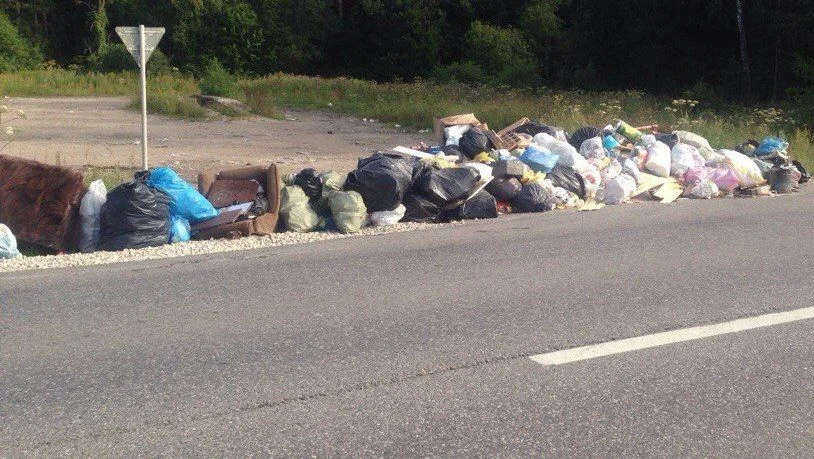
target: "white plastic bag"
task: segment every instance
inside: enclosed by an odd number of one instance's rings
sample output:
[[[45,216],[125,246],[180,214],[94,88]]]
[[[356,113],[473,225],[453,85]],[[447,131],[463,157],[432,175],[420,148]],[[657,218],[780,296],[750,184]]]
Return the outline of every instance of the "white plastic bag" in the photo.
[[[490,166],[482,163],[474,162],[469,162],[461,164],[462,167],[466,167],[474,170],[478,172],[480,176],[480,180],[478,181],[478,185],[482,185],[487,183],[491,181],[493,177],[493,168]]]
[[[709,180],[705,179],[700,181],[697,181],[690,191],[690,195],[694,198],[699,199],[710,199],[719,195],[720,191],[717,185],[713,182]]]
[[[721,165],[733,171],[738,178],[739,186],[743,188],[748,188],[764,184],[766,181],[761,174],[760,169],[754,161],[745,155],[735,151],[729,150],[719,150],[719,152],[725,159]]]
[[[80,250],[84,253],[96,252],[100,237],[100,227],[101,209],[106,201],[107,191],[103,181],[100,179],[91,183],[87,192],[81,201],[80,207],[81,227],[81,235],[79,243]]]
[[[595,197],[602,183],[602,176],[600,172],[596,169],[592,167],[583,172],[578,172],[583,178],[585,184],[586,194],[587,197]]]
[[[717,162],[723,159],[710,144],[706,138],[691,132],[685,131],[675,131],[680,143],[681,143],[693,146],[697,148],[701,156],[708,162],[712,161]]]
[[[645,163],[645,168],[655,175],[662,177],[669,177],[670,173],[671,159],[671,152],[669,147],[665,144],[655,139],[655,136],[649,135],[642,136],[642,143],[647,147],[648,155],[647,160]]]
[[[629,199],[637,187],[635,179],[627,174],[620,174],[608,180],[605,186],[604,201],[606,204],[613,205],[619,204]]]
[[[383,211],[372,213],[370,214],[369,219],[372,226],[378,226],[376,227],[395,225],[405,216],[406,208],[404,205],[399,205],[394,211]]]
[[[572,168],[578,172],[582,172],[588,170],[590,166],[585,158],[571,145],[567,142],[558,139],[546,133],[541,133],[534,136],[534,143],[535,143],[547,149],[553,153],[559,155],[558,164]]]
[[[17,246],[17,242],[15,237],[7,226],[3,224],[0,224],[0,259],[8,259],[21,258],[22,256],[18,250]]]
[[[580,154],[587,159],[601,159],[605,157],[605,151],[602,137],[595,137],[586,140],[581,144],[580,149]]]
[[[446,144],[448,146],[450,145],[459,146],[460,138],[473,126],[469,125],[456,125],[445,128],[445,132]]]
[[[672,148],[671,155],[671,174],[675,177],[681,177],[690,169],[696,167],[705,167],[705,160],[700,154],[697,148],[688,144],[678,143]]]

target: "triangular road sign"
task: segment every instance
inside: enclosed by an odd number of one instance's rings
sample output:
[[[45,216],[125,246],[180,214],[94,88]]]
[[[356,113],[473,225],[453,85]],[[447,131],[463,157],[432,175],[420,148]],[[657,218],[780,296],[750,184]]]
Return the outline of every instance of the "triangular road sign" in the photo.
[[[115,30],[128,50],[134,58],[139,67],[141,66],[140,57],[140,50],[139,27],[116,27]],[[144,27],[145,38],[145,59],[147,62],[159,43],[165,32],[165,28],[161,27]]]

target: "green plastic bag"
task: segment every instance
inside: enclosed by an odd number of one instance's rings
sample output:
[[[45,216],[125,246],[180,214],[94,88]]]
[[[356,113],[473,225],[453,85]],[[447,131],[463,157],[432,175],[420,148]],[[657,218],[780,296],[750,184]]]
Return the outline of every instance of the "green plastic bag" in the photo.
[[[367,218],[367,210],[362,195],[355,191],[344,192],[338,191],[331,194],[329,198],[331,210],[336,227],[343,233],[357,233],[364,225]]]
[[[322,179],[323,185],[322,197],[314,204],[314,206],[319,215],[324,217],[331,213],[329,198],[332,194],[339,191],[342,191],[345,182],[346,176],[333,171],[328,171],[323,173],[318,176]]]
[[[320,221],[319,217],[309,204],[309,199],[301,187],[292,185],[284,187],[281,192],[280,213],[289,231],[304,233],[313,231],[318,225]]]

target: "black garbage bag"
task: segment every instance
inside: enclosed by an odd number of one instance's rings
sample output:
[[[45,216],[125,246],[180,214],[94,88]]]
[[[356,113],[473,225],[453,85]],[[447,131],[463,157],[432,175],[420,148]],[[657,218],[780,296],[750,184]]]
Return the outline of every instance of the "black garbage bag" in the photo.
[[[402,203],[406,209],[405,215],[401,221],[406,222],[433,223],[437,223],[441,221],[442,215],[442,209],[420,194],[414,193],[409,193],[403,197]]]
[[[472,127],[465,133],[463,135],[459,142],[459,147],[461,151],[467,158],[471,159],[481,152],[490,152],[494,147],[482,130],[476,127]]]
[[[448,156],[458,156],[460,160],[461,159],[465,158],[465,156],[461,150],[459,146],[453,145],[448,145],[443,148],[443,153]]]
[[[407,160],[398,156],[388,155],[378,152],[370,157],[359,160],[357,169],[349,173],[344,186],[345,191],[356,191],[361,194],[368,212],[391,211],[397,208],[401,204],[403,196],[408,192],[412,184],[412,164]]]
[[[569,142],[578,152],[581,146],[584,141],[596,137],[601,136],[601,129],[591,126],[586,126],[576,130],[569,138]]]
[[[554,168],[550,173],[546,175],[546,178],[550,180],[555,187],[559,187],[574,193],[581,199],[585,199],[586,195],[586,189],[583,177],[572,168],[558,164]]]
[[[520,126],[513,131],[518,134],[526,134],[532,136],[532,137],[536,135],[541,133],[545,133],[553,137],[557,136],[558,129],[557,128],[540,123],[531,121]]]
[[[784,166],[780,167],[772,167],[772,168],[769,174],[769,181],[771,189],[779,193],[790,193],[798,189],[798,182],[794,173],[793,166]]]
[[[140,182],[129,182],[118,186],[108,193],[106,203],[102,206],[101,215],[99,249],[107,251],[115,251],[164,245],[169,242],[170,222],[170,196],[158,189],[151,188]]]
[[[311,168],[307,168],[302,170],[293,177],[293,184],[301,187],[311,203],[317,201],[322,197],[323,181],[315,169]]]
[[[443,217],[445,221],[473,220],[474,219],[489,219],[498,217],[497,204],[496,200],[492,195],[485,191],[481,191],[474,196],[455,209],[445,212]]]
[[[657,141],[659,141],[667,145],[671,149],[677,145],[680,141],[677,134],[673,133],[656,133],[654,135]]]
[[[522,186],[522,190],[515,199],[511,201],[513,211],[519,213],[528,213],[549,211],[553,209],[553,205],[546,202],[548,197],[548,193],[544,187],[538,183],[534,182],[530,182]]]
[[[792,164],[792,165],[797,168],[797,170],[801,173],[801,177],[799,181],[800,184],[803,184],[809,182],[811,177],[807,170],[804,167],[799,161],[793,159]]]
[[[518,179],[514,178],[493,178],[486,187],[485,190],[499,200],[506,201],[511,201],[519,194],[522,189],[522,185]]]
[[[468,197],[475,190],[480,179],[480,175],[476,170],[465,167],[444,168],[446,169],[425,168],[418,177],[414,184],[413,190],[419,193],[438,206],[444,208]]]

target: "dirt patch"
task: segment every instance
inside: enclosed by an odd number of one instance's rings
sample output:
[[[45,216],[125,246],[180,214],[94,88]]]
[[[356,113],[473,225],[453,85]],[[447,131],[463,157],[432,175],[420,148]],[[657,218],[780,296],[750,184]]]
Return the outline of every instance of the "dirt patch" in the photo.
[[[310,166],[322,170],[350,171],[354,168],[358,158],[367,156],[373,152],[430,140],[430,134],[419,134],[391,126],[386,126],[332,113],[285,110],[286,120],[273,120],[260,117],[193,122],[153,115],[149,116],[150,165],[170,165],[190,180],[202,169],[216,170],[244,165],[278,163],[286,173]],[[89,165],[98,166],[139,167],[141,163],[140,128],[140,114],[123,108],[129,103],[129,98],[14,98],[4,101],[12,110],[23,109],[28,115],[28,120],[13,121],[13,125],[23,131],[2,153],[65,166],[78,167]]]

